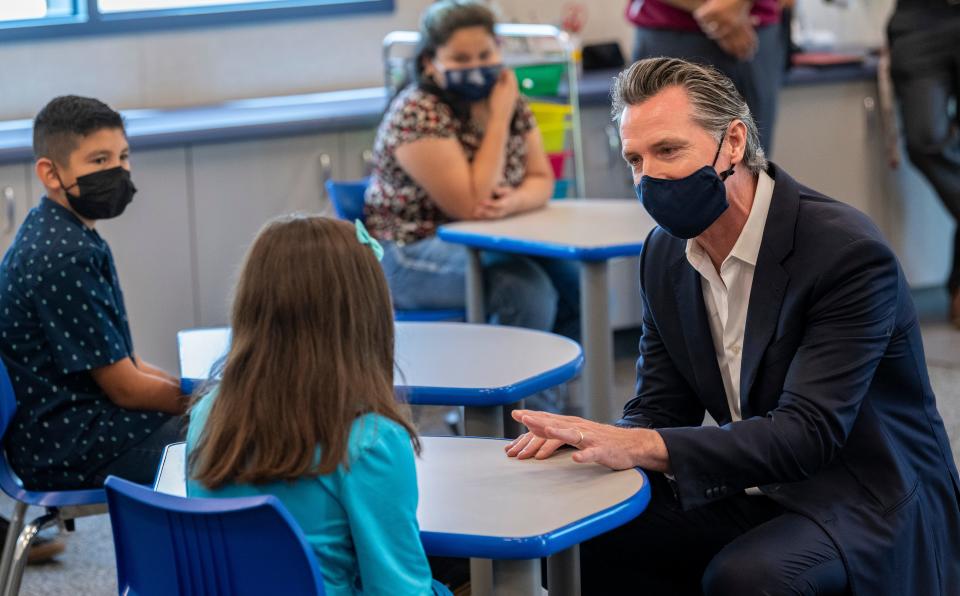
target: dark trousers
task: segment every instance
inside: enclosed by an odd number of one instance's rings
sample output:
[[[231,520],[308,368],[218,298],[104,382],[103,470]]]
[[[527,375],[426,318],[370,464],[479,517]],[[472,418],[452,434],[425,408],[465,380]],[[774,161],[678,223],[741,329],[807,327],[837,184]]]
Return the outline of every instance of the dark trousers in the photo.
[[[106,465],[95,477],[94,486],[102,486],[108,476],[112,475],[145,485],[153,485],[164,450],[167,445],[184,440],[184,430],[185,418],[178,416],[172,416],[168,421],[159,427],[145,439]]]
[[[723,51],[715,42],[699,32],[636,28],[634,60],[663,56],[679,58],[715,67],[732,80],[748,105],[759,129],[761,145],[769,156],[772,150],[772,142],[777,111],[777,101],[783,75],[786,50],[779,23],[757,28],[758,50],[751,60],[741,61]]]
[[[907,29],[896,26],[897,20],[892,21],[889,31],[891,58],[891,73],[900,107],[907,152],[911,161],[924,175],[936,191],[947,210],[955,221],[960,221],[960,115],[956,103],[960,98],[960,18],[949,19],[937,26]],[[952,264],[947,282],[950,292],[960,290],[960,230],[954,235]]]
[[[647,510],[631,522],[581,545],[581,579],[584,595],[641,594],[652,596],[713,595],[747,596],[754,595],[844,595],[847,591],[847,576],[838,550],[827,534],[808,518],[788,512],[766,496],[736,495],[690,511],[683,511],[668,481],[662,474],[650,473],[652,497]]]

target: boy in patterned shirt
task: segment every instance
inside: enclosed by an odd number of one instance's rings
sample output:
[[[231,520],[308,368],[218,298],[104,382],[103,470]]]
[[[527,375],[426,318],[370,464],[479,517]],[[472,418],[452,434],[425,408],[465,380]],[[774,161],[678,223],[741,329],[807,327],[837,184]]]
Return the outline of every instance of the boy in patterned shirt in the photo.
[[[41,110],[34,122],[35,171],[47,194],[27,216],[0,265],[0,355],[12,382],[17,402],[17,411],[4,437],[9,461],[27,488],[46,490],[99,487],[110,474],[142,483],[152,482],[164,446],[179,439],[179,421],[187,403],[176,378],[142,361],[135,353],[113,256],[105,240],[95,230],[96,220],[120,216],[136,191],[130,177],[129,148],[121,115],[96,99],[68,96],[55,98]]]

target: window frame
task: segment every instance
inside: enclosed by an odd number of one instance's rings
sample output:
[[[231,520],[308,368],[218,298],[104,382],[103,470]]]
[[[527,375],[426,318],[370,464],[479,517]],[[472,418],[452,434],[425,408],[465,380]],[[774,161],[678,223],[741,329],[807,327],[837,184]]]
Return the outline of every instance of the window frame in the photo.
[[[73,0],[77,15],[72,16],[0,22],[0,43],[11,41],[30,41],[63,37],[101,35],[156,31],[183,28],[214,27],[232,25],[250,25],[271,21],[324,17],[394,11],[395,0],[284,0],[280,3],[268,0],[262,3],[229,3],[213,6],[107,13],[98,11],[97,0]]]

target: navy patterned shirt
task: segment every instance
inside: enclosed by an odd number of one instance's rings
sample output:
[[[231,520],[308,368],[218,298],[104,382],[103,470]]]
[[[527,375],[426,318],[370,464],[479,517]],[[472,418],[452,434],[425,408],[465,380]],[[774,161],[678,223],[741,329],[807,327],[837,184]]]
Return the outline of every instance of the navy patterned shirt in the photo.
[[[0,356],[9,373],[16,394],[17,410],[4,440],[9,462],[29,489],[66,489],[92,486],[94,475],[169,419],[165,413],[127,410],[112,403],[88,372],[133,356],[134,352],[121,290],[110,247],[95,230],[86,227],[68,210],[45,197],[29,213],[0,264]]]

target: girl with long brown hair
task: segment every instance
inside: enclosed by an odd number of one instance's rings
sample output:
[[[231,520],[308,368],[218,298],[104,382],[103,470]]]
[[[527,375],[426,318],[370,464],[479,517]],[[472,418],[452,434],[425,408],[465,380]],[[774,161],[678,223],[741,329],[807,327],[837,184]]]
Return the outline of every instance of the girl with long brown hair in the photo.
[[[219,384],[198,398],[191,409],[187,443],[189,461],[188,496],[224,497],[269,494],[277,496],[296,518],[320,560],[327,594],[434,594],[430,571],[421,545],[416,517],[417,493],[414,453],[420,451],[415,431],[394,395],[394,324],[388,288],[375,253],[379,248],[360,225],[322,217],[293,215],[266,224],[250,247],[237,285],[232,310],[232,340]]]

